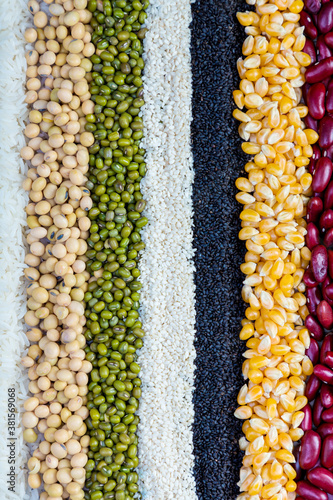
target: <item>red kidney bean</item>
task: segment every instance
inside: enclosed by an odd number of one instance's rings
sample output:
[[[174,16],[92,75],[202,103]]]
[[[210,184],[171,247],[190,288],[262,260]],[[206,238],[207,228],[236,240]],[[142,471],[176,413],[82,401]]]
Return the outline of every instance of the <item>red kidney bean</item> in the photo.
[[[306,80],[309,83],[316,83],[322,81],[333,74],[333,57],[330,57],[315,64],[308,67],[305,74]]]
[[[328,367],[332,369],[333,367],[333,351],[327,351],[324,358],[324,364],[328,366]]]
[[[330,277],[333,278],[333,250],[329,249],[328,252],[328,272]]]
[[[311,314],[315,314],[317,308],[322,300],[320,288],[317,286],[318,287],[311,288],[307,288],[306,292],[307,300],[307,304],[309,311]]]
[[[321,216],[319,222],[320,228],[323,230],[325,230],[329,229],[333,227],[333,210],[329,209],[327,210],[325,210]]]
[[[319,146],[324,149],[328,149],[333,143],[333,119],[331,116],[327,115],[325,117],[320,120],[319,127]]]
[[[321,151],[318,145],[319,144],[314,144],[312,147],[313,152],[312,157],[312,158],[316,160],[320,158],[321,156]]]
[[[303,50],[303,52],[307,53],[310,56],[311,60],[311,64],[315,64],[317,61],[317,54],[315,46],[312,40],[308,38],[307,37]],[[303,97],[305,102],[306,102],[306,97],[308,89],[304,89],[304,93],[302,88]]]
[[[327,33],[332,30],[333,24],[333,3],[330,2],[324,5],[323,5],[319,12],[318,17],[318,26],[319,32],[323,33]]]
[[[330,329],[333,325],[333,312],[331,307],[326,300],[322,300],[318,306],[316,311],[318,319],[322,326],[326,329]]]
[[[308,403],[302,410],[304,413],[304,417],[302,422],[300,426],[301,428],[304,432],[312,429],[312,410],[310,405]]]
[[[332,33],[327,33],[324,38],[325,38],[325,41],[326,45],[332,48],[333,48],[333,33],[331,32]]]
[[[333,299],[333,283],[332,283],[327,286],[326,285],[325,291],[326,295],[331,299]]]
[[[310,91],[311,86],[312,85],[306,82],[305,82],[301,89],[304,102],[307,103],[307,96],[309,89]],[[305,44],[305,46],[308,40],[307,38]],[[314,42],[309,41],[312,43]],[[307,116],[309,116],[308,113]]]
[[[311,198],[308,204],[307,209],[307,222],[317,222],[323,210],[323,202],[321,198],[317,196]]]
[[[329,209],[333,207],[333,181],[330,181],[325,191],[324,200],[324,207],[325,209]]]
[[[316,340],[312,338],[310,340],[310,344],[309,348],[305,351],[306,354],[312,362],[314,364],[316,364],[318,362],[319,356],[319,346]]]
[[[319,61],[332,56],[332,52],[328,46],[326,45],[324,35],[320,35],[317,40],[316,47],[317,45],[318,57],[318,61]]]
[[[311,267],[315,278],[318,283],[322,283],[325,279],[327,275],[328,261],[328,256],[326,248],[322,245],[318,245],[313,248],[312,252]]]
[[[302,470],[299,463],[300,445],[301,444],[297,444],[294,446],[293,453],[293,454],[295,458],[295,462],[293,465],[295,469],[296,473],[296,476],[295,481],[298,481],[303,478],[301,477],[304,475],[304,471],[302,471]]]
[[[311,268],[309,267],[308,267],[305,272],[303,276],[303,280],[307,288],[312,288],[318,285],[317,281],[315,279]]]
[[[308,171],[312,176],[315,170],[315,165],[316,161],[312,158],[311,158],[309,163],[307,167],[308,167]],[[314,128],[310,125],[306,125],[307,128]],[[311,115],[306,115],[309,116]],[[312,118],[311,119],[312,121]]]
[[[324,467],[328,469],[329,468],[333,467],[333,435],[326,436],[322,444],[321,457],[321,462]]]
[[[329,84],[327,89],[326,104],[326,110],[330,113],[332,113],[333,111],[333,80],[331,80]],[[333,33],[330,33],[330,35],[333,35]]]
[[[333,350],[333,335],[331,334],[327,334],[329,335],[326,335],[323,341],[320,351],[320,363],[324,365],[324,361],[326,353]]]
[[[327,158],[323,157],[318,160],[316,165],[312,183],[312,187],[315,192],[323,192],[326,188],[330,182],[333,170],[333,166],[331,160]],[[325,116],[320,122],[320,124],[325,120],[330,117]],[[333,132],[332,134],[332,143],[333,141]],[[333,126],[333,118],[332,121]]]
[[[326,109],[325,108],[325,101],[326,89],[323,83],[317,83],[312,85],[307,95],[307,102],[310,115],[315,119],[318,120],[322,119],[324,117]]]
[[[325,408],[331,408],[329,407],[333,406],[333,391],[332,387],[327,386],[329,385],[323,384],[320,391],[320,396],[322,404],[324,407]]]
[[[297,494],[302,496],[306,500],[328,500],[328,498],[327,494],[323,491],[315,487],[309,482],[305,480],[302,480],[297,483]]]
[[[325,492],[333,494],[333,474],[326,469],[322,467],[318,467],[307,473],[307,478],[313,485],[323,489]]]
[[[333,384],[333,371],[329,368],[321,364],[317,364],[314,368],[314,375],[324,382],[328,383],[329,384]]]
[[[323,299],[326,300],[331,307],[333,307],[333,300],[328,297],[326,293],[326,288],[332,283],[330,283],[327,278],[324,283],[322,285],[322,290]]]
[[[312,288],[318,285],[317,281],[316,281],[312,271],[311,267],[308,267],[305,272],[303,276],[303,280],[305,284],[308,288]]]
[[[309,402],[313,401],[315,398],[321,386],[321,380],[313,373],[309,378],[307,382],[305,391],[305,395],[308,399]]]
[[[325,409],[321,401],[320,395],[318,395],[315,400],[313,407],[313,422],[316,427],[317,427],[321,424],[322,420],[322,414]]]
[[[318,31],[313,21],[313,19],[311,15],[303,10],[300,13],[300,22],[305,28],[304,32],[306,36],[307,36],[313,40],[317,38]],[[329,31],[328,29],[325,33]]]
[[[316,49],[312,40],[308,38],[307,37],[303,50],[303,52],[307,53],[310,56],[311,60],[311,64],[315,64],[317,61],[317,56]]]
[[[323,152],[323,156],[328,157],[332,162],[333,158],[333,143],[328,149],[324,149]]]
[[[322,423],[317,429],[317,431],[321,437],[323,439],[330,435],[333,435],[333,423]]]
[[[309,13],[313,14],[317,14],[319,11],[321,7],[321,3],[320,0],[304,0],[304,7]]]
[[[320,435],[316,432],[312,430],[307,430],[301,440],[301,445],[299,458],[299,462],[302,469],[307,470],[312,468],[316,463],[320,455],[321,445],[321,440]]]
[[[315,247],[320,244],[320,239],[319,230],[316,225],[312,222],[310,222],[307,227],[306,242],[306,244],[311,251],[314,247]]]
[[[306,317],[305,322],[305,326],[316,340],[319,341],[323,339],[324,333],[323,329],[320,324],[318,320],[316,319],[314,315],[310,314]]]
[[[332,423],[333,421],[333,407],[327,409],[322,412],[321,418],[326,422]]]

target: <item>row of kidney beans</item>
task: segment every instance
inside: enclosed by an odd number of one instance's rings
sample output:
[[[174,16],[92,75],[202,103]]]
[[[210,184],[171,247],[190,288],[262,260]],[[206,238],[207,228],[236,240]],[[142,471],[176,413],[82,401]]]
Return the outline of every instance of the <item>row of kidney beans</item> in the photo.
[[[305,433],[299,446],[295,448],[298,500],[333,500],[333,334],[329,332],[333,326],[333,166],[333,93],[333,40],[333,2],[314,0],[304,0],[304,9],[301,13],[301,22],[305,27],[307,41],[304,49],[311,57],[313,63],[306,71],[306,83],[303,87],[303,98],[310,112],[305,119],[306,126],[315,130],[319,135],[318,144],[313,146],[313,156],[309,165],[309,171],[313,176],[312,187],[314,195],[309,202],[307,210],[308,233],[305,242],[312,252],[311,263],[304,275],[304,282],[306,286],[307,302],[310,314],[306,319],[305,324],[311,334],[310,348],[306,351],[314,366],[314,372],[307,381],[306,392],[308,403],[303,410],[305,415],[301,426]]]

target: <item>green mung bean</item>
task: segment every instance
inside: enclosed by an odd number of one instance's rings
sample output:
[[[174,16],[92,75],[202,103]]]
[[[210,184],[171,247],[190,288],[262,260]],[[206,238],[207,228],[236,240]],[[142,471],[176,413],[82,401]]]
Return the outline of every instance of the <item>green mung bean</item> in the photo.
[[[139,419],[136,414],[141,394],[137,350],[141,348],[144,334],[138,312],[141,286],[138,264],[144,245],[141,239],[141,230],[149,221],[142,213],[146,205],[140,190],[140,182],[145,173],[144,152],[140,144],[143,133],[143,124],[139,112],[144,103],[141,74],[144,68],[142,41],[147,30],[143,26],[149,1],[129,0],[89,0],[88,8],[93,15],[90,23],[93,29],[92,42],[101,52],[91,57],[92,67],[90,90],[95,109],[86,116],[86,131],[94,134],[95,142],[89,149],[90,157],[87,187],[91,192],[93,206],[87,213],[92,222],[88,238],[87,269],[93,276],[96,272],[97,280],[89,283],[85,294],[87,326],[85,334],[87,340],[86,357],[94,365],[90,377],[87,407],[90,413],[86,423],[91,439],[86,468],[87,477],[85,496],[86,500],[112,499],[129,500],[138,492],[138,475],[134,470],[138,463],[137,452],[138,440],[136,434]]]

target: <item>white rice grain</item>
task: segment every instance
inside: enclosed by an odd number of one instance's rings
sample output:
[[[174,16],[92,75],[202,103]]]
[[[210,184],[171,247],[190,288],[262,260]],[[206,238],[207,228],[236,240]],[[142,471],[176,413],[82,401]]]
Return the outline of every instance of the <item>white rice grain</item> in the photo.
[[[139,425],[139,459],[140,490],[145,500],[196,500],[195,483],[193,475],[193,441],[192,428],[194,413],[192,399],[194,383],[194,350],[195,322],[193,264],[192,203],[191,199],[193,175],[190,145],[191,95],[190,30],[191,15],[190,0],[152,0],[148,11],[147,23],[148,31],[145,41],[145,54],[146,64],[144,82],[146,103],[143,110],[147,171],[142,187],[144,198],[147,202],[147,215],[149,222],[142,235],[146,245],[140,265],[142,285],[141,314],[146,335],[139,359],[141,367],[142,391],[139,414],[141,421]]]
[[[27,485],[27,474],[25,468],[29,450],[23,439],[23,429],[20,422],[20,415],[16,412],[15,421],[16,433],[11,437],[8,432],[8,388],[15,388],[15,404],[18,412],[22,410],[22,405],[27,396],[28,378],[26,370],[21,369],[20,360],[23,352],[29,344],[23,329],[23,318],[26,311],[26,296],[23,275],[25,251],[23,230],[26,223],[24,210],[27,203],[27,196],[21,186],[25,175],[25,166],[18,153],[25,143],[23,132],[27,111],[25,103],[25,72],[26,68],[24,32],[29,22],[29,18],[26,0],[12,0],[8,2],[0,0],[0,65],[1,69],[0,82],[0,451],[0,482],[1,500],[37,500],[38,492],[32,492]],[[15,467],[15,483],[14,492],[8,490],[9,485],[7,481],[11,465]],[[15,462],[9,463],[10,451],[8,445],[13,438],[15,443]]]

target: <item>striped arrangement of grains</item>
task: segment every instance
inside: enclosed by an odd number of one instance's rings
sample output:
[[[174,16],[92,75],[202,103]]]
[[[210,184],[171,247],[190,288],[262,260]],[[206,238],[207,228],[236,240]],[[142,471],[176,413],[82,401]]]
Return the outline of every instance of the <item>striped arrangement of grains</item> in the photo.
[[[303,409],[306,405],[305,381],[313,371],[313,365],[306,352],[310,345],[310,334],[304,323],[308,313],[303,276],[311,257],[311,251],[305,246],[306,224],[304,218],[311,190],[312,175],[306,170],[319,134],[304,126],[303,119],[309,111],[301,102],[305,70],[311,63],[311,57],[303,51],[305,43],[304,28],[299,25],[303,2],[299,0],[247,1],[255,7],[255,12],[238,13],[237,17],[248,35],[243,45],[243,58],[238,61],[238,69],[241,80],[240,89],[234,92],[234,99],[238,108],[234,112],[234,117],[241,122],[239,132],[243,140],[242,150],[254,157],[245,166],[247,177],[240,177],[235,183],[238,189],[237,200],[244,205],[241,213],[242,227],[238,237],[246,242],[247,252],[241,270],[246,276],[242,293],[243,299],[248,305],[240,336],[246,343],[247,349],[244,354],[243,375],[249,381],[240,389],[235,417],[244,419],[243,430],[245,437],[240,439],[240,448],[245,451],[239,484],[241,492],[237,499],[256,499],[293,500],[296,496],[294,444],[305,434],[300,426],[304,417]]]

